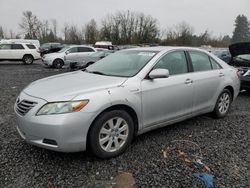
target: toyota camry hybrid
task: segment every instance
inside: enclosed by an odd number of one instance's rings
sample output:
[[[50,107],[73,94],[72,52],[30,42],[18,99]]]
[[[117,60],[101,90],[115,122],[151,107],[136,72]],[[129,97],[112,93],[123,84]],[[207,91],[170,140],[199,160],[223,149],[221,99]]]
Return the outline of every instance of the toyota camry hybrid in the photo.
[[[14,106],[17,118],[17,129],[22,138],[28,143],[48,149],[65,152],[75,152],[89,149],[99,158],[108,158],[116,156],[124,152],[131,142],[134,136],[144,133],[153,129],[165,126],[198,115],[212,112],[216,118],[222,118],[228,113],[231,103],[238,96],[240,85],[238,70],[230,66],[208,52],[194,48],[184,47],[149,47],[147,48],[136,48],[119,51],[99,61],[85,69],[74,72],[66,73],[38,80],[27,86],[19,95]]]

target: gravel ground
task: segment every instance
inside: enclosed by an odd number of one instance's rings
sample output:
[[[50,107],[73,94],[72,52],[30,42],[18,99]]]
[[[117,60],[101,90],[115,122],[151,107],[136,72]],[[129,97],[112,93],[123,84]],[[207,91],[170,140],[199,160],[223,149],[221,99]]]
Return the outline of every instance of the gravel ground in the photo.
[[[232,187],[250,187],[250,155],[249,157],[250,149],[249,145],[250,139],[249,125],[250,119],[250,95],[242,92],[234,103],[229,114],[226,118],[217,120],[212,118],[208,115],[200,116],[195,118],[144,134],[136,138],[128,150],[122,155],[116,158],[108,160],[100,160],[95,158],[88,152],[73,153],[69,154],[55,152],[35,147],[27,144],[21,139],[16,130],[16,122],[13,110],[13,105],[18,94],[26,85],[35,80],[45,77],[63,72],[42,67],[39,61],[30,66],[21,65],[18,63],[9,62],[11,63],[0,63],[0,92],[1,96],[0,101],[1,106],[0,113],[0,187],[16,187],[21,188],[50,187],[109,187],[112,183],[114,177],[123,172],[128,172],[133,175],[135,182],[135,187],[205,187],[197,178],[193,177],[192,173],[207,171],[200,165],[196,165],[190,161],[191,155],[195,152],[191,142],[173,142],[173,140],[188,140],[194,142],[199,145],[203,155],[202,162],[208,166],[211,171],[207,173],[214,175],[215,187],[225,188]],[[165,152],[165,158],[163,157],[162,148]]]

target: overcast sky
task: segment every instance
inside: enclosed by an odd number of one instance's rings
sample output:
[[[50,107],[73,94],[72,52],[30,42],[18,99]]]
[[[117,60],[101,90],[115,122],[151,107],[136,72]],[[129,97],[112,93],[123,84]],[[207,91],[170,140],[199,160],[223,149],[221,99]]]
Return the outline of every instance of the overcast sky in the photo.
[[[20,29],[17,24],[20,23],[23,11],[30,10],[41,20],[46,19],[56,19],[60,28],[66,23],[78,25],[80,27],[86,24],[90,19],[94,18],[99,24],[104,16],[110,13],[114,13],[119,10],[128,10],[146,13],[149,14],[155,18],[157,18],[162,29],[166,29],[174,25],[184,21],[193,26],[195,33],[199,34],[207,29],[214,35],[217,36],[227,34],[231,36],[234,28],[234,21],[237,15],[242,14],[246,15],[250,21],[250,0],[0,0],[0,25],[9,30],[11,29],[16,33],[20,32]]]

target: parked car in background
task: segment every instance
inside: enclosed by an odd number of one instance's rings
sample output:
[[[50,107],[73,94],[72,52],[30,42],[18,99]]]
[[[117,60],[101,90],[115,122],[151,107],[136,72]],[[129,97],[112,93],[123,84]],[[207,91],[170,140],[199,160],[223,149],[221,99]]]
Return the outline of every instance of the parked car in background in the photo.
[[[250,91],[250,42],[246,42],[244,43],[238,43],[230,45],[229,48],[230,52],[232,56],[231,60],[229,64],[233,66],[238,68],[240,72],[241,88],[246,90]]]
[[[128,49],[141,47],[137,45],[119,45],[119,49],[121,50]]]
[[[226,62],[227,63],[229,63],[231,60],[231,55],[229,51],[229,49],[215,49],[210,52],[212,53],[222,60]]]
[[[39,48],[38,51],[40,54],[42,56],[49,53],[52,53],[60,51],[63,47],[64,47],[66,46],[59,43],[46,43],[42,44]]]
[[[205,113],[213,112],[215,117],[221,118],[226,116],[232,102],[237,96],[239,92],[240,82],[235,68],[227,64],[209,52],[187,47],[149,47],[124,50],[116,52],[100,60],[83,70],[54,76],[35,81],[25,88],[18,97],[14,107],[17,119],[17,129],[22,138],[29,143],[41,147],[57,151],[70,152],[83,151],[88,147],[95,155],[101,158],[107,158],[114,157],[124,152],[131,142],[133,137],[151,130],[171,124]]]
[[[65,65],[65,66],[69,67],[70,66],[70,62],[74,62],[80,60],[80,59],[84,59],[85,57],[90,55],[98,51],[95,48],[88,46],[81,45],[71,49],[70,53],[66,53],[64,57]]]
[[[38,54],[37,49],[35,45],[30,43],[21,43],[15,42],[17,43],[10,42],[12,43],[1,43],[0,46],[0,60],[22,60],[24,64],[32,64],[34,60],[41,58],[39,52]]]
[[[54,53],[44,55],[42,58],[43,63],[47,66],[57,68],[62,68],[64,65],[69,66],[66,63],[72,60],[80,58],[90,54],[96,52],[96,51],[93,47],[81,45],[70,45],[72,46],[67,46],[63,48],[59,51]]]
[[[112,45],[112,42],[106,41],[100,41],[96,42],[93,46],[95,48],[102,48],[110,50],[119,50],[119,47],[115,45]]]
[[[87,67],[92,64],[101,59],[104,58],[109,55],[115,52],[110,50],[109,50],[105,50],[103,51],[99,51],[92,54],[84,57],[82,58],[76,59],[76,60],[71,62],[70,60],[69,64],[70,70],[74,70],[81,69]]]

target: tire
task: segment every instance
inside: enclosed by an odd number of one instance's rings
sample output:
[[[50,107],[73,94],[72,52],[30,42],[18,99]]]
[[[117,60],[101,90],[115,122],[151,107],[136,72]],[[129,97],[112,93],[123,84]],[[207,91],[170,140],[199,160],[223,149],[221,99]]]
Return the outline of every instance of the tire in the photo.
[[[55,59],[53,62],[53,68],[61,69],[63,67],[64,63],[64,61],[60,59]]]
[[[34,59],[32,55],[24,55],[22,60],[24,64],[25,64],[29,65],[33,63]]]
[[[130,115],[126,111],[120,110],[109,111],[104,113],[99,116],[93,124],[90,130],[88,137],[88,146],[96,157],[105,159],[115,157],[121,154],[125,151],[132,141],[134,133],[134,123]]]
[[[226,116],[230,108],[232,101],[232,94],[228,89],[224,89],[219,96],[216,103],[213,113],[216,119],[217,118],[222,118]]]

